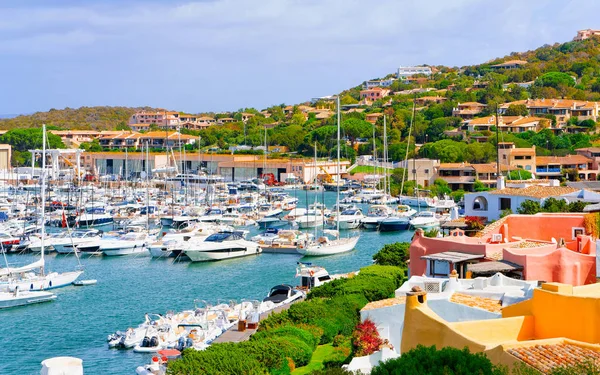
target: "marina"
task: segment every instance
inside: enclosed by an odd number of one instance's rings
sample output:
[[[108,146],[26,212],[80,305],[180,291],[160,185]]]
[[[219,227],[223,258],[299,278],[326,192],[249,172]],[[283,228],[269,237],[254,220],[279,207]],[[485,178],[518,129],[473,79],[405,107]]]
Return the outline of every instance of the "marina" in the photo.
[[[3,310],[4,332],[12,332],[9,340],[1,340],[6,359],[0,365],[0,373],[16,373],[33,374],[39,372],[39,363],[46,358],[61,356],[71,356],[83,359],[85,373],[121,374],[134,373],[137,366],[150,362],[151,355],[107,348],[106,337],[118,330],[137,326],[146,313],[162,313],[189,310],[194,307],[194,300],[201,299],[215,304],[232,300],[263,300],[274,285],[283,284],[297,285],[299,280],[293,276],[298,263],[302,258],[301,254],[262,253],[258,255],[211,262],[191,262],[171,257],[154,258],[148,255],[137,254],[119,257],[81,255],[81,262],[84,267],[84,279],[96,279],[98,284],[84,287],[72,286],[53,290],[57,297],[53,302]],[[360,230],[361,237],[354,251],[327,257],[319,257],[317,262],[332,274],[351,272],[372,263],[372,257],[384,244],[399,241],[410,241],[413,231],[384,232]],[[57,272],[73,270],[77,265],[76,256],[51,253],[45,256],[47,268]],[[324,196],[326,207],[333,207],[336,199],[335,192],[297,191],[299,208]],[[19,254],[9,253],[5,255],[10,266],[30,263],[40,258],[38,253]],[[263,232],[259,227],[250,227],[247,239]],[[29,329],[44,333],[32,336]],[[358,204],[366,213],[368,205]],[[347,236],[347,231],[342,231],[342,237]],[[313,227],[305,233],[313,232]]]

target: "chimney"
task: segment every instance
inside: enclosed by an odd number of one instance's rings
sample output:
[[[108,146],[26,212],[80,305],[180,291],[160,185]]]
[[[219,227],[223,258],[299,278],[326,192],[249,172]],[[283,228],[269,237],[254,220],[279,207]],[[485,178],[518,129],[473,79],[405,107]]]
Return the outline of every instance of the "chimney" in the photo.
[[[406,308],[415,308],[421,305],[426,304],[427,298],[427,293],[422,290],[419,286],[415,286],[411,288],[411,291],[406,293],[407,297],[406,298]]]
[[[458,281],[458,274],[457,272],[454,268],[449,275],[449,280],[448,284],[445,289],[445,291],[458,291],[460,285]]]
[[[504,176],[500,175],[499,175],[497,179],[497,190],[501,190],[505,188],[505,183]]]

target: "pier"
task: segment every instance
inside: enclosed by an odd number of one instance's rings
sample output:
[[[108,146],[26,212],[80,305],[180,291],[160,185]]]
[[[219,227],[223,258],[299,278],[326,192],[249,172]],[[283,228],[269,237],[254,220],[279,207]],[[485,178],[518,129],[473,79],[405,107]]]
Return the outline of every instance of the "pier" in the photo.
[[[246,341],[250,338],[250,336],[256,332],[261,321],[267,318],[270,314],[274,313],[278,313],[289,308],[293,304],[299,302],[304,301],[305,298],[301,298],[291,303],[260,314],[259,323],[256,329],[247,329],[243,331],[239,331],[237,325],[232,326],[232,327],[217,338],[211,343],[239,342]]]

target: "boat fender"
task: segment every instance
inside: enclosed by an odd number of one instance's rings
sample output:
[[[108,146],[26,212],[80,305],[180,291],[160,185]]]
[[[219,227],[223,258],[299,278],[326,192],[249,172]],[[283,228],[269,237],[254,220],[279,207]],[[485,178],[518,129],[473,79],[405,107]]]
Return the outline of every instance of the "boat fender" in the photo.
[[[189,337],[186,341],[185,347],[193,347],[193,340],[190,338]]]
[[[150,347],[157,347],[159,344],[158,338],[157,336],[153,336],[150,340]]]
[[[146,336],[145,336],[140,346],[143,347],[149,347],[150,341],[150,339]]]

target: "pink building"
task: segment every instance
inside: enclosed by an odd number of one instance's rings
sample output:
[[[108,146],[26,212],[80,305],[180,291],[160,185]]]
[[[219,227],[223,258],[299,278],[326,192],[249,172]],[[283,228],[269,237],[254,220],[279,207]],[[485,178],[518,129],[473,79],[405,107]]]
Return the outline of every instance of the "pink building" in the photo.
[[[390,94],[390,90],[379,87],[363,90],[360,91],[360,95],[361,99],[367,99],[372,100],[374,101],[385,97],[389,95]]]
[[[560,214],[510,215],[490,225],[483,230],[480,237],[468,237],[460,230],[453,231],[450,236],[441,238],[426,238],[419,229],[415,234],[410,249],[410,274],[434,277],[446,277],[454,269],[458,272],[460,277],[487,275],[501,272],[527,280],[537,280],[582,285],[596,282],[596,252],[595,243],[586,232],[584,224],[584,214],[577,213]]]
[[[596,36],[600,35],[600,30],[592,29],[586,29],[584,30],[579,30],[577,33],[576,37],[574,37],[573,41],[581,41],[589,38],[593,36]]]

